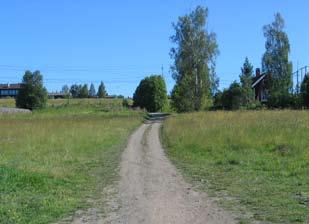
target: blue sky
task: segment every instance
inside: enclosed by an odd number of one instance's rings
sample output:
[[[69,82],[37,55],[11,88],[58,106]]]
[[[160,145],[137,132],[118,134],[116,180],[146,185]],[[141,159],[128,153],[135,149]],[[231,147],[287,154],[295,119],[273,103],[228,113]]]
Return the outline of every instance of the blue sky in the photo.
[[[47,1],[35,0],[2,0],[0,4],[0,83],[20,82],[25,69],[40,70],[44,76],[44,83],[49,91],[60,90],[64,84],[89,83],[93,82],[96,86],[103,80],[109,93],[131,96],[140,80],[147,75],[161,73],[162,64],[169,92],[172,88],[174,83],[169,72],[172,61],[169,56],[169,51],[172,46],[169,38],[173,33],[172,22],[176,22],[178,17],[191,11],[199,4],[208,7],[210,11],[207,29],[216,32],[220,51],[217,61],[217,73],[220,78],[220,88],[226,87],[234,80],[238,78],[243,60],[247,55],[255,67],[260,67],[265,41],[262,30],[263,25],[271,23],[276,12],[281,12],[286,21],[286,30],[290,39],[291,49],[290,58],[296,70],[297,62],[300,66],[309,65],[309,29],[307,24],[309,20],[309,0],[262,0],[258,1],[238,0],[167,0],[163,1],[123,0],[106,1],[100,0],[51,0]]]

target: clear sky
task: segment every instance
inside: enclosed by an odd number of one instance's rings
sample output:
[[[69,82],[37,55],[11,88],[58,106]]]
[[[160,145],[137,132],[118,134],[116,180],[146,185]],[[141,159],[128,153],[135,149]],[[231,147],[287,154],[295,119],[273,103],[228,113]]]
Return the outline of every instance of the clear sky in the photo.
[[[217,61],[217,73],[220,79],[220,88],[224,88],[239,76],[241,67],[246,55],[255,67],[260,67],[265,41],[262,30],[263,25],[271,23],[274,18],[274,13],[281,12],[286,22],[286,30],[290,39],[291,49],[290,59],[293,63],[295,71],[298,62],[299,66],[309,65],[309,29],[308,25],[309,17],[309,0],[261,0],[257,1],[245,0],[156,0],[151,1],[139,0],[45,0],[0,0],[0,83],[10,83],[20,81],[25,69],[40,70],[44,76],[44,83],[49,91],[60,90],[64,84],[85,83],[93,83],[97,86],[102,79],[109,93],[131,96],[140,80],[148,74],[161,74],[162,65],[169,92],[174,84],[169,71],[172,62],[169,56],[169,51],[172,46],[169,38],[173,33],[172,22],[176,22],[178,17],[191,11],[199,4],[208,7],[210,12],[207,27],[210,31],[216,32],[220,51]]]

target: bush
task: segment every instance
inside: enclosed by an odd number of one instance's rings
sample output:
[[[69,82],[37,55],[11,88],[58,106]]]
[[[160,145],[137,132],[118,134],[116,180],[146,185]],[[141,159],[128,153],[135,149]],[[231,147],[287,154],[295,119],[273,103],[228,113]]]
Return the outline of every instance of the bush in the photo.
[[[240,85],[240,84],[235,81],[230,85],[229,89],[224,90],[222,94],[221,103],[222,101],[222,107],[225,109],[232,110],[236,110],[241,108],[244,104],[244,97],[243,90]]]
[[[295,100],[293,94],[288,94],[290,93],[285,94],[279,93],[271,93],[269,97],[267,102],[267,106],[270,108],[293,108],[295,104]]]
[[[133,104],[134,107],[139,107],[143,109],[145,108],[147,111],[152,112],[162,111],[164,107],[167,103],[167,92],[165,82],[163,78],[159,75],[153,75],[149,77],[147,77],[141,81],[134,94],[133,99],[134,103]]]
[[[22,88],[18,93],[16,100],[16,106],[20,108],[30,109],[30,110],[42,108],[46,106],[47,100],[47,90],[44,88],[43,83],[43,77],[38,70],[32,73],[33,72],[27,71],[26,71],[23,77],[22,84]]]

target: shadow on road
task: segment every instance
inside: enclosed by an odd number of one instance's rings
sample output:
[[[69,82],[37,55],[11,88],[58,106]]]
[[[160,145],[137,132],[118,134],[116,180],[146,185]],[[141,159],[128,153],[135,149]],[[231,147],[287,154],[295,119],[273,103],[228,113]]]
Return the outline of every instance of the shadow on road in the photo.
[[[148,113],[148,115],[144,123],[148,124],[153,123],[159,123],[165,120],[170,114],[166,113]]]

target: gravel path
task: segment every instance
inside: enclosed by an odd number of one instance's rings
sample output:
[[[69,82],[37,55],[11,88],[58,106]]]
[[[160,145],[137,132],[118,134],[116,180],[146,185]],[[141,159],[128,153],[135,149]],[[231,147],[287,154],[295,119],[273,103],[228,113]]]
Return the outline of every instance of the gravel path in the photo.
[[[232,217],[227,213],[218,207],[206,194],[195,191],[190,185],[186,183],[176,169],[167,158],[161,146],[159,136],[160,122],[153,121],[147,124],[143,124],[130,138],[127,147],[122,156],[122,160],[120,170],[120,179],[118,188],[114,194],[110,194],[109,206],[107,217],[98,219],[91,217],[86,217],[78,218],[73,221],[74,224],[85,223],[140,224],[190,224],[205,223],[212,224],[235,223]]]

